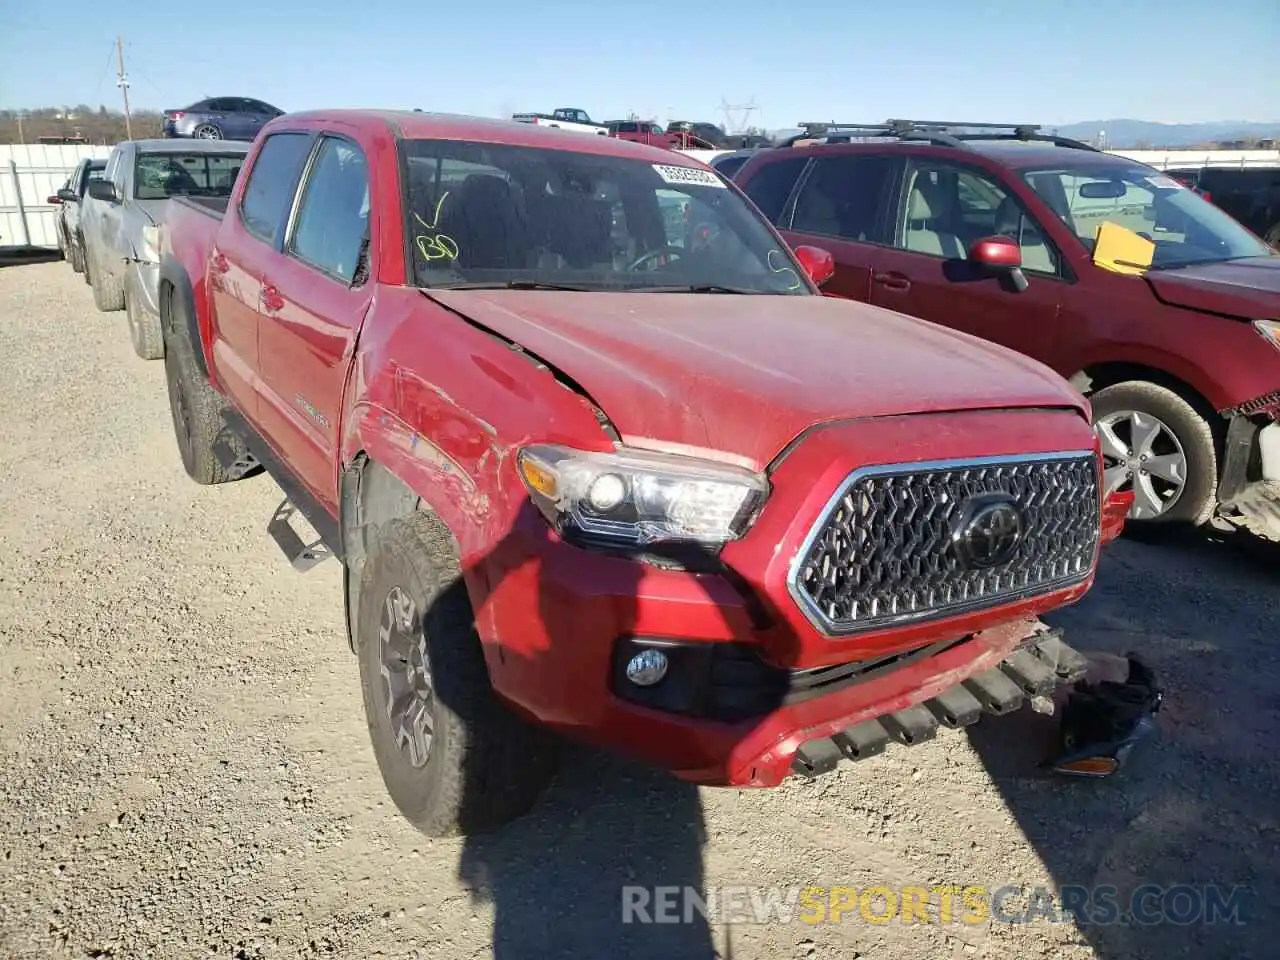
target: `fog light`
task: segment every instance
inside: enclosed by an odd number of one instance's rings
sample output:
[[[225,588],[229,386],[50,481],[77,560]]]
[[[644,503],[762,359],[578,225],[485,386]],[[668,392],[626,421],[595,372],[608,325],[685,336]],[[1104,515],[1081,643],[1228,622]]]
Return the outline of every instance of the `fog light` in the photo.
[[[668,660],[665,654],[656,649],[647,649],[633,656],[628,662],[626,668],[626,677],[634,684],[646,687],[654,685],[664,678],[668,665]]]

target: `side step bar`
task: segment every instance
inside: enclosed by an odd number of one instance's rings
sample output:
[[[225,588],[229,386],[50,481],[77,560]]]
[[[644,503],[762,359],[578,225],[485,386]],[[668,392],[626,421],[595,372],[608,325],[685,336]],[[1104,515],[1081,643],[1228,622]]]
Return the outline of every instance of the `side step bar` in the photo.
[[[332,556],[343,560],[337,521],[309,492],[288,467],[277,458],[272,450],[237,412],[228,410],[222,414],[226,425],[214,443],[213,454],[234,479],[239,479],[261,468],[278,484],[286,497],[275,510],[267,527],[268,534],[285,555],[295,570],[303,573]],[[294,527],[292,521],[295,515],[303,517],[319,536],[313,543],[307,543]]]
[[[290,523],[297,510],[289,500],[285,499],[277,508],[267,526],[268,533],[288,559],[295,570],[305,572],[332,556],[332,552],[321,538],[308,545]]]
[[[1073,684],[1086,675],[1088,659],[1062,641],[1062,630],[1057,628],[1037,633],[995,667],[975,675],[920,704],[862,722],[832,736],[807,742],[797,751],[792,765],[795,773],[812,778],[835,769],[842,758],[855,762],[883,753],[891,740],[910,747],[933,738],[939,726],[956,729],[976,723],[984,713],[1002,717],[1021,708],[1028,697],[1049,696],[1056,686]]]

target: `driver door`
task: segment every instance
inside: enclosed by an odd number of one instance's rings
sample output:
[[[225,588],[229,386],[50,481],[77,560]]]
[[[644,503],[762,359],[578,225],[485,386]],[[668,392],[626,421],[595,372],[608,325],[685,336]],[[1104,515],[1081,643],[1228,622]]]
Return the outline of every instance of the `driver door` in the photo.
[[[988,172],[962,164],[923,156],[909,159],[893,227],[891,246],[882,250],[871,278],[871,303],[952,328],[1004,345],[1050,365],[1060,336],[1058,325],[1062,299],[1068,286],[1061,257],[1036,220],[1009,189]],[[1023,254],[1023,270],[1029,285],[1020,293],[1006,276],[993,275],[967,259],[973,241],[989,235],[1005,235],[1019,241]]]

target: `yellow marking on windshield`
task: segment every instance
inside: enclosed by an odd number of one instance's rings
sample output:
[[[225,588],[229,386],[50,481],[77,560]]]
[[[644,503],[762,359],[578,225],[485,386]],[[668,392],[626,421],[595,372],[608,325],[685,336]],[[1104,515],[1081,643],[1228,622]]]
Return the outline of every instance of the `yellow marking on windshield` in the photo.
[[[459,254],[459,248],[455,241],[447,235],[437,232],[415,236],[415,243],[421,256],[428,261],[444,259],[456,260]],[[443,203],[451,191],[445,191],[438,199],[430,224],[413,210],[413,216],[427,231],[436,231]]]

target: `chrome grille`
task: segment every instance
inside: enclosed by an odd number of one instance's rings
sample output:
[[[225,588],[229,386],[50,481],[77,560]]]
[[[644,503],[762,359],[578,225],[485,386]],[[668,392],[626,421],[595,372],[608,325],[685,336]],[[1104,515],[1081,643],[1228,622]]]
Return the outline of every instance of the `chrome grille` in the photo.
[[[923,621],[988,607],[1084,581],[1092,567],[1098,546],[1100,505],[1097,465],[1093,452],[1071,452],[1039,456],[869,467],[853,472],[831,499],[799,551],[788,582],[792,596],[819,630],[830,635],[845,635],[892,624]],[[1007,559],[986,567],[976,565],[967,532],[973,505],[1003,500],[1021,516],[1021,537]]]

